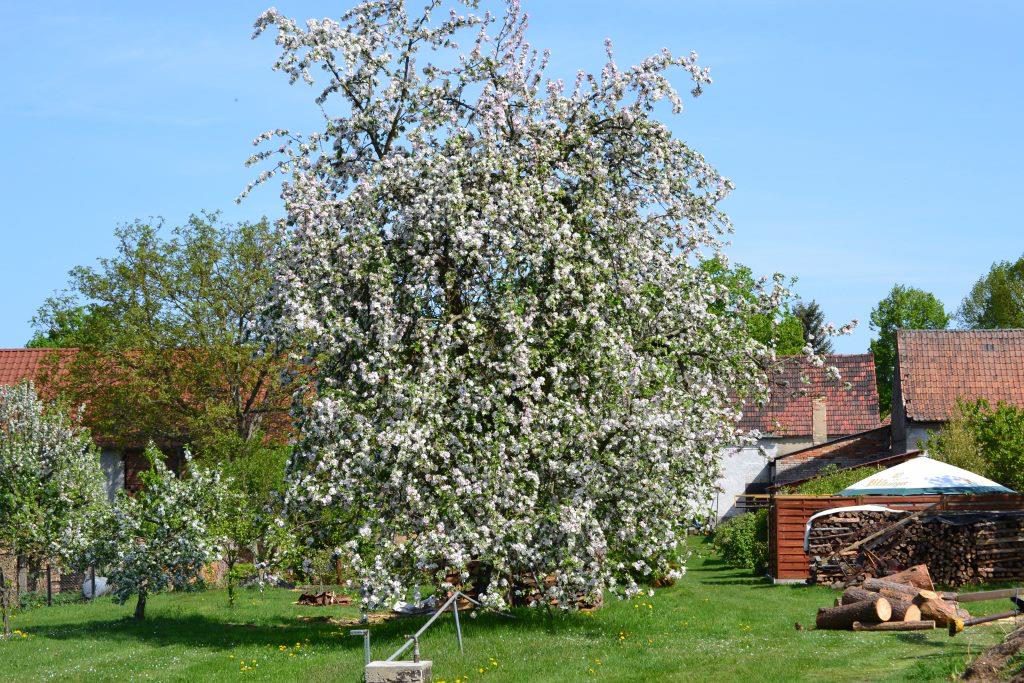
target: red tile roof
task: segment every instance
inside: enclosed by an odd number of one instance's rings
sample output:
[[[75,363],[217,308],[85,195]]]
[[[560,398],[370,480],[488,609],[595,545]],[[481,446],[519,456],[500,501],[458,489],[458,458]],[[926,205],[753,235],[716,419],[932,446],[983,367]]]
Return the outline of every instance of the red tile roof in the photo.
[[[814,398],[821,396],[826,400],[827,436],[831,439],[880,427],[874,360],[872,354],[842,355],[826,356],[826,366],[836,366],[842,375],[839,381],[827,379],[824,368],[812,367],[803,355],[783,358],[778,373],[771,378],[772,396],[764,407],[745,405],[739,427],[745,431],[758,430],[764,434],[779,437],[800,437],[812,435],[812,410]]]
[[[74,349],[0,349],[0,385],[13,385],[25,380],[32,380],[38,382],[41,376],[51,368],[51,360],[55,354],[62,359],[68,359],[77,351]]]
[[[898,358],[901,390],[907,418],[921,422],[944,421],[951,418],[957,398],[970,399],[984,398],[993,403],[1004,402],[1024,406],[1024,330],[933,331],[929,330],[902,330],[897,333]]]

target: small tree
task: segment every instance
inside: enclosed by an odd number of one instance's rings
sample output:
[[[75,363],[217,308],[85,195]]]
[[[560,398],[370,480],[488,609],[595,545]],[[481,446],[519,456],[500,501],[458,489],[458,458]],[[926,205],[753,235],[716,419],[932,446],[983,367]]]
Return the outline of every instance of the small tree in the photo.
[[[41,562],[77,563],[91,543],[96,522],[107,505],[98,453],[91,441],[88,431],[82,428],[58,407],[46,405],[38,396],[33,385],[27,382],[14,386],[0,386],[0,550],[18,557],[24,555]],[[0,567],[0,596],[3,602],[4,634],[9,632],[10,589],[7,578]]]
[[[164,464],[163,454],[151,444],[146,453],[152,467],[141,475],[143,488],[133,496],[120,491],[114,507],[111,523],[101,544],[101,554],[108,566],[115,599],[122,604],[133,596],[138,597],[134,617],[143,620],[148,596],[169,589],[183,589],[200,581],[202,565],[216,558],[217,545],[214,529],[226,499],[226,491],[219,472],[194,465],[190,454],[186,453],[186,470],[180,478]]]
[[[235,604],[236,569],[243,556],[250,554],[256,564],[262,568],[276,563],[284,547],[290,547],[288,534],[277,525],[280,503],[282,499],[285,467],[290,453],[290,447],[270,446],[251,440],[243,440],[234,435],[226,434],[215,443],[209,444],[202,459],[215,461],[225,478],[226,497],[222,512],[215,525],[215,533],[222,543],[222,556],[227,568],[226,579],[230,606]]]

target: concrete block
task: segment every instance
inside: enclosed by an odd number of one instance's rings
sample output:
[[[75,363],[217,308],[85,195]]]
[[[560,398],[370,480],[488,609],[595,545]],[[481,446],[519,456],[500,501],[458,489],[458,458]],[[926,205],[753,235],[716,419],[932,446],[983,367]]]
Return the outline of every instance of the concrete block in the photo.
[[[405,661],[374,661],[367,665],[365,670],[366,678],[366,683],[429,683],[432,679],[432,662],[428,660],[423,660],[419,662]]]

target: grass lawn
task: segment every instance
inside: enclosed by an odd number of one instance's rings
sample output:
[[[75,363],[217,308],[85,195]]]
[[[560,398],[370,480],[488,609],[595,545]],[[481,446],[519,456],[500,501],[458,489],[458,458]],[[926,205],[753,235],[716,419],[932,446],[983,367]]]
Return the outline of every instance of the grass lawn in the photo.
[[[838,681],[947,680],[981,650],[1003,638],[1007,626],[979,626],[951,639],[944,631],[905,633],[868,633],[796,631],[795,621],[811,628],[817,607],[831,604],[837,593],[828,589],[802,586],[776,586],[724,567],[709,555],[710,547],[698,540],[687,576],[674,587],[656,591],[654,597],[632,602],[613,601],[596,614],[557,615],[550,620],[544,612],[520,611],[511,619],[490,615],[463,621],[466,655],[459,657],[451,617],[443,616],[422,641],[424,657],[434,660],[435,680],[454,681],[640,681],[644,680],[717,681]],[[236,608],[228,609],[224,591],[156,596],[150,600],[145,623],[131,621],[131,603],[122,607],[106,601],[37,609],[17,614],[13,626],[28,635],[0,644],[0,668],[3,680],[219,680],[232,679],[320,681],[361,679],[362,639],[346,635],[350,626],[331,621],[357,617],[355,609],[294,607],[296,592],[273,589],[264,593],[242,591]],[[374,658],[387,657],[424,620],[416,618],[372,626]],[[1008,610],[1009,601],[969,605],[975,615]]]

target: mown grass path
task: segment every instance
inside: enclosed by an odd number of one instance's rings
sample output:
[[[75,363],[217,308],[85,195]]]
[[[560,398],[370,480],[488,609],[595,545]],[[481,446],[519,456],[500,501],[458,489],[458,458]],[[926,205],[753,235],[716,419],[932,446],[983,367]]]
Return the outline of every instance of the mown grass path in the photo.
[[[517,612],[515,620],[492,615],[464,619],[466,656],[458,657],[452,619],[444,616],[422,641],[424,656],[434,660],[437,681],[648,681],[865,681],[948,680],[982,649],[1002,638],[1006,626],[978,627],[952,640],[944,631],[908,633],[865,633],[796,631],[796,621],[811,629],[817,607],[831,604],[837,593],[824,588],[776,586],[719,565],[703,542],[696,542],[687,577],[671,588],[658,590],[653,597],[631,602],[612,601],[598,613],[548,616],[542,611]],[[223,591],[152,597],[145,623],[131,621],[131,604],[121,607],[108,602],[37,609],[17,615],[13,626],[27,635],[0,645],[0,680],[203,680],[358,681],[361,673],[362,640],[346,635],[350,627],[327,620],[356,617],[354,608],[296,608],[294,591],[274,590],[263,593],[243,591],[235,609],[228,609]],[[375,657],[387,657],[423,620],[405,620],[372,626]],[[970,605],[976,615],[1008,609],[1001,602]]]

